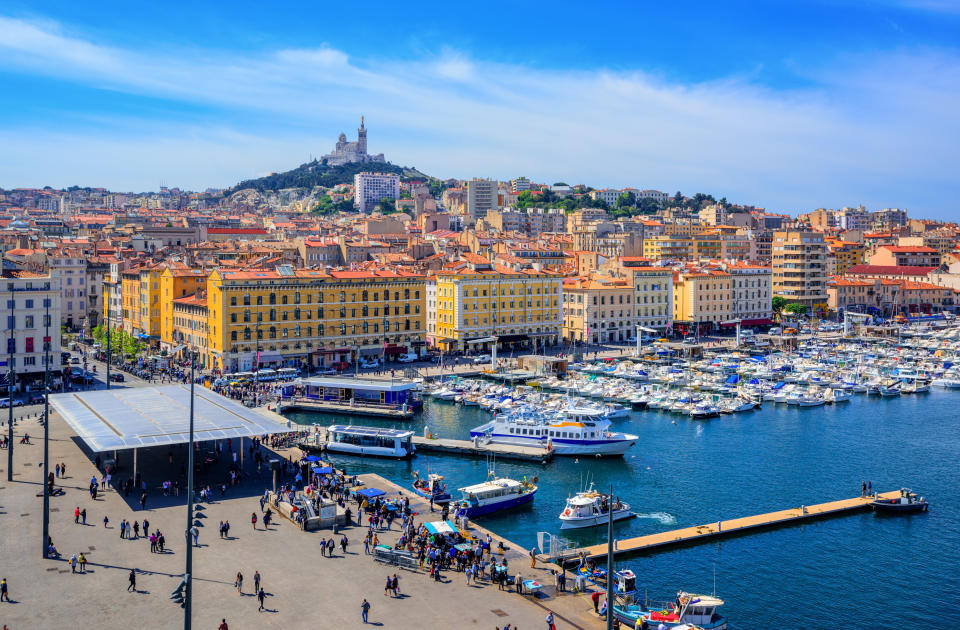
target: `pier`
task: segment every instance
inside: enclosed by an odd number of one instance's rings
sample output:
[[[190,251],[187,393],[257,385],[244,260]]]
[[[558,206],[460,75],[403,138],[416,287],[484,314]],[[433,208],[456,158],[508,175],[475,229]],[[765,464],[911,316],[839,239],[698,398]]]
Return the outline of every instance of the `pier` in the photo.
[[[864,509],[874,500],[874,496],[867,496],[797,507],[759,515],[738,518],[621,540],[614,540],[614,556],[635,554],[675,545],[709,540],[723,536],[743,533],[752,530],[792,524],[829,516],[845,514]],[[566,550],[554,556],[542,555],[538,557],[545,562],[558,562],[562,564],[572,561],[583,555],[591,559],[606,558],[608,545],[604,543],[596,545]],[[900,497],[899,490],[876,494],[878,498],[886,499]]]
[[[419,451],[455,454],[467,456],[484,457],[488,455],[494,455],[499,458],[543,462],[549,462],[553,456],[553,451],[545,448],[515,445],[490,443],[486,444],[478,444],[470,440],[445,439],[441,438],[430,438],[419,436],[413,436],[413,442]]]
[[[335,414],[393,418],[399,420],[406,420],[413,417],[414,412],[413,408],[388,406],[370,403],[321,400],[303,397],[295,397],[281,400],[280,406],[280,412],[296,409]]]

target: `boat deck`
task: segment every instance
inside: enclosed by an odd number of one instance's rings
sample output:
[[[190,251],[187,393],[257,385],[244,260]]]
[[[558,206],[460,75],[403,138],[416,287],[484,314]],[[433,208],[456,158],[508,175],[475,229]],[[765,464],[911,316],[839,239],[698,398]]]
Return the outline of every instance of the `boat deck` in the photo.
[[[410,408],[404,409],[387,406],[359,403],[354,404],[332,401],[326,401],[315,399],[298,397],[283,400],[280,404],[280,412],[291,409],[300,409],[312,411],[350,415],[386,417],[405,420],[414,416],[414,410]]]
[[[489,455],[494,455],[499,458],[544,462],[550,461],[553,456],[553,452],[545,448],[493,443],[476,445],[472,440],[442,439],[433,439],[420,436],[413,436],[413,442],[418,451],[444,453],[482,457]]]
[[[759,515],[743,517],[621,540],[614,540],[614,555],[627,555],[668,546],[707,540],[722,536],[742,533],[750,530],[794,523],[812,519],[851,512],[867,508],[874,499],[871,495],[787,509]],[[543,561],[555,561],[566,562],[576,559],[583,554],[592,559],[606,558],[608,547],[606,543],[602,544],[567,550],[557,557],[542,556]],[[879,498],[894,498],[900,496],[899,490],[877,494]]]

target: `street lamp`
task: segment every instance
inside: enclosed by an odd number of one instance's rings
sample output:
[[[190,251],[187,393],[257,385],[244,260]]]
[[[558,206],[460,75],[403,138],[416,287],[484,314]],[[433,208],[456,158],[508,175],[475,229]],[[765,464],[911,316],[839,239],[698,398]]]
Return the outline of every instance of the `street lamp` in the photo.
[[[258,375],[260,364],[260,322],[258,321],[255,326],[256,338],[255,342],[256,344],[256,350],[254,372],[254,407],[258,406],[259,399],[258,384]]]
[[[189,353],[191,364],[189,419],[188,472],[187,493],[188,497],[187,510],[186,549],[185,573],[183,581],[185,586],[184,613],[184,630],[190,630],[191,626],[192,594],[192,555],[191,530],[193,526],[194,469],[194,365],[193,348],[189,347]]]
[[[13,363],[15,347],[14,330],[14,294],[12,286],[8,303],[10,310],[10,314],[8,318],[8,322],[10,329],[7,345],[9,354],[8,363],[9,368],[7,389],[9,406],[8,407],[8,468],[8,481],[13,481],[13,453],[14,445],[13,422],[13,406],[12,401],[14,380],[15,376]]]
[[[44,360],[45,365],[44,378],[44,432],[43,455],[43,485],[44,489],[43,502],[43,558],[48,559],[49,517],[51,484],[48,479],[50,474],[49,465],[49,385],[50,373],[49,369],[50,357],[49,353],[50,347],[50,317],[49,312],[50,298],[44,298],[45,313]]]

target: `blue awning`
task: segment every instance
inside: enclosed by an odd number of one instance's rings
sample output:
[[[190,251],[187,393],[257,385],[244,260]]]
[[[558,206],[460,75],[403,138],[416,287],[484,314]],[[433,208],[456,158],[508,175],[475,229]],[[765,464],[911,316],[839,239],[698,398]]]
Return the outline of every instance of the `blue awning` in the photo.
[[[313,466],[311,469],[313,473],[320,474],[329,474],[333,473],[333,468],[328,466]]]
[[[753,385],[757,385],[760,384],[760,380],[755,378],[749,381],[749,384]]]
[[[311,462],[318,462],[322,461],[320,456],[314,455],[309,455],[304,458],[306,461]]]
[[[726,384],[735,384],[739,382],[739,375],[734,375],[730,376],[726,381]]]
[[[424,523],[424,526],[430,534],[451,534],[456,533],[459,531],[453,523],[449,521],[439,521],[435,522]]]
[[[355,492],[354,494],[370,499],[385,495],[386,493],[385,491],[375,488],[364,488],[360,490]]]

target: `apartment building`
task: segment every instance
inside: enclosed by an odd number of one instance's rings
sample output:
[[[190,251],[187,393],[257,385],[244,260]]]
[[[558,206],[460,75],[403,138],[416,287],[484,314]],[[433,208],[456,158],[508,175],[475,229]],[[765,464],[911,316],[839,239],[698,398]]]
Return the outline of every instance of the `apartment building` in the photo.
[[[772,302],[773,290],[772,269],[767,266],[750,264],[746,262],[737,261],[724,264],[720,268],[729,274],[731,279],[731,319],[740,319],[742,326],[754,326],[769,325],[773,319]]]
[[[941,262],[941,254],[932,247],[912,245],[883,245],[878,247],[869,260],[869,265],[890,266],[909,266],[938,267]]]
[[[634,324],[649,328],[667,331],[671,328],[673,320],[673,272],[669,268],[650,266],[649,260],[642,258],[631,259],[628,257],[620,259],[620,266],[617,272],[627,278],[634,290],[634,303],[635,309]]]
[[[623,342],[636,332],[634,323],[633,310],[634,288],[626,279],[607,276],[580,277],[568,278],[563,281],[563,319],[562,336],[567,342],[592,343]]]
[[[57,377],[61,369],[61,316],[60,311],[61,289],[60,284],[61,278],[50,273],[37,273],[20,270],[4,270],[0,282],[0,299],[6,310],[6,330],[0,333],[6,337],[7,344],[0,358],[0,385],[8,385],[11,366],[15,376],[15,389],[22,391],[28,384],[42,384],[46,367],[44,341],[50,341],[50,362],[51,378]],[[49,307],[49,321],[45,319],[46,315]],[[49,340],[46,326],[49,322]]]
[[[168,267],[161,271],[159,292],[160,300],[160,330],[159,339],[161,348],[169,349],[181,345],[183,336],[179,334],[187,330],[192,330],[191,336],[195,337],[197,328],[191,329],[186,326],[177,326],[177,317],[186,322],[193,315],[197,305],[197,295],[205,293],[208,271],[199,269],[176,269]],[[179,314],[175,312],[176,300],[190,296],[194,296],[193,302],[182,303],[184,312]],[[191,343],[198,345],[194,338]],[[192,304],[192,309],[186,306]]]
[[[733,319],[733,278],[728,272],[717,269],[691,269],[674,272],[673,287],[673,324],[677,333],[683,335],[706,334],[718,328],[721,323]]]
[[[400,175],[386,173],[362,172],[354,175],[354,205],[361,212],[370,213],[382,199],[398,199],[400,195]]]
[[[498,199],[498,182],[494,180],[475,178],[467,182],[466,201],[466,213],[474,222],[484,216],[490,211],[497,210],[499,206]]]
[[[207,281],[208,334],[210,339],[207,364],[228,372],[245,371],[253,367],[259,351],[261,367],[302,365],[327,366],[353,361],[362,356],[393,356],[410,351],[419,351],[425,342],[424,276],[387,271],[319,271],[279,266],[274,270],[212,271]]]
[[[495,266],[478,256],[466,255],[468,262],[456,269],[439,271],[428,283],[436,285],[426,292],[436,303],[435,311],[430,307],[434,320],[429,323],[429,334],[434,345],[446,351],[472,351],[489,350],[492,344],[490,337],[497,337],[498,348],[505,350],[557,344],[562,334],[561,304],[562,294],[562,275],[530,269],[515,270],[499,265]]]
[[[826,246],[822,232],[787,230],[774,232],[772,254],[773,294],[784,298],[789,301],[806,305],[812,309],[819,305],[825,304],[827,300],[826,287]]]
[[[47,264],[53,277],[59,278],[59,284],[61,288],[60,311],[60,323],[71,329],[84,327],[87,317],[87,306],[86,259],[80,250],[73,248],[61,248],[47,252]]]

